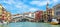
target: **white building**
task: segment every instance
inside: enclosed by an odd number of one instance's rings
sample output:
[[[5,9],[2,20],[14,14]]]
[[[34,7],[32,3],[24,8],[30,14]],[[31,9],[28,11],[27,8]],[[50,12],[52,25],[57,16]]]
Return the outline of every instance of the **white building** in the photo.
[[[29,12],[25,13],[24,12],[23,16],[27,16],[33,18],[35,18],[35,13]]]
[[[35,13],[29,13],[29,17],[35,18]]]
[[[54,13],[55,17],[60,18],[60,4],[58,4],[52,8],[54,8]]]

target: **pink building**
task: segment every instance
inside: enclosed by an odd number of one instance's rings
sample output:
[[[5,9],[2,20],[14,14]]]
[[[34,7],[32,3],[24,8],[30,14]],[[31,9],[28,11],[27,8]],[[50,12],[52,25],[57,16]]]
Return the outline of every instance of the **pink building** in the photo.
[[[35,21],[40,21],[42,19],[43,11],[36,11],[35,14]]]

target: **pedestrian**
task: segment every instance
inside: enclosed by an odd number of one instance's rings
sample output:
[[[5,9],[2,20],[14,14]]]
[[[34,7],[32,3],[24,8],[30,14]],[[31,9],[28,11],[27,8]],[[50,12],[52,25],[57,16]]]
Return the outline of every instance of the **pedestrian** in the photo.
[[[0,22],[3,23],[3,21],[0,17]]]

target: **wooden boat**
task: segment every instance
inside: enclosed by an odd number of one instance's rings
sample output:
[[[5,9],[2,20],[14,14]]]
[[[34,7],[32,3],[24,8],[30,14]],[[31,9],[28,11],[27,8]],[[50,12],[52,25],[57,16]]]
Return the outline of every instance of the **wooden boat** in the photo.
[[[57,19],[52,19],[51,25],[52,24],[53,25],[57,25],[59,22],[58,23]]]

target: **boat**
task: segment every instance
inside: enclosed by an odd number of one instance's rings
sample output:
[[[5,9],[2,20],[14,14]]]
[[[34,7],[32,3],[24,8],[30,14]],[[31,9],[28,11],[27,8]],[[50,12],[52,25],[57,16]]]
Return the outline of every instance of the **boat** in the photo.
[[[3,24],[8,24],[8,22],[3,21]]]
[[[4,23],[0,22],[0,25],[5,24],[7,24],[7,22],[2,22]]]
[[[57,19],[52,19],[51,23],[52,25],[56,25],[60,22],[58,22]]]
[[[2,24],[1,21],[0,24]]]

